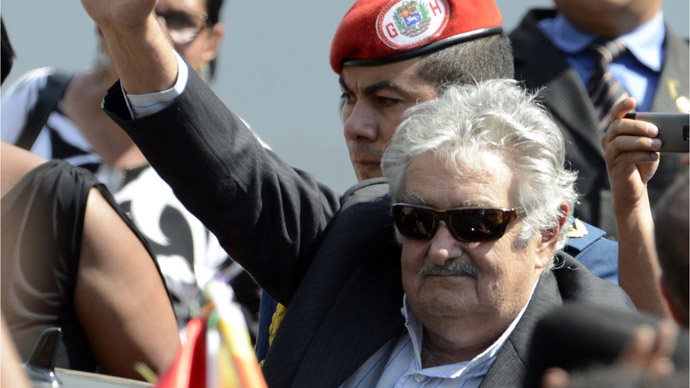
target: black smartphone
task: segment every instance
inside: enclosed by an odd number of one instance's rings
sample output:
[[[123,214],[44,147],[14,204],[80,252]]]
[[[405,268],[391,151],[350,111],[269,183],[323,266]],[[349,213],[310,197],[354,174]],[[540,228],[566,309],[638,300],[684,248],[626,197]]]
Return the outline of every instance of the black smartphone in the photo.
[[[655,124],[659,130],[657,137],[662,140],[662,146],[659,152],[689,152],[689,136],[690,114],[680,113],[666,113],[644,112],[629,112],[624,118],[646,121]]]

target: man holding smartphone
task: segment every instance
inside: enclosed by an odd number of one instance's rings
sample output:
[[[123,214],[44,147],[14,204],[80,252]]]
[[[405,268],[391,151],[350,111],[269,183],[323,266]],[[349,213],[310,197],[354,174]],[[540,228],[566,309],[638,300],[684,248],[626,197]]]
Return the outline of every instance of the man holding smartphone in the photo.
[[[567,159],[573,169],[579,172],[577,187],[582,196],[576,212],[578,218],[595,225],[615,236],[616,230],[611,200],[611,189],[606,169],[605,156],[600,144],[601,137],[605,132],[600,126],[600,120],[608,122],[607,114],[614,99],[604,102],[601,97],[601,90],[608,90],[613,95],[622,90],[637,100],[637,112],[689,113],[688,86],[688,41],[674,33],[665,23],[660,0],[626,0],[617,2],[593,0],[554,0],[555,10],[537,9],[529,11],[518,27],[510,35],[515,55],[515,77],[531,89],[545,87],[541,95],[545,105],[553,115],[566,139]],[[679,173],[686,172],[679,164],[677,154],[662,154],[659,169],[647,186],[651,203],[655,203]],[[603,75],[605,80],[616,81],[617,86],[601,81]],[[603,50],[606,58],[598,61]],[[607,64],[597,71],[597,65]]]

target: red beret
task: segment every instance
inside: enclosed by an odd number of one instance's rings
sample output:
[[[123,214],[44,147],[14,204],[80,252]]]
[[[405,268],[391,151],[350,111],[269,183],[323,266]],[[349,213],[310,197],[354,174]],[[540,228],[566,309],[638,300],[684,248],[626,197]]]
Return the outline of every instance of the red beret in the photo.
[[[454,44],[501,32],[502,16],[493,0],[357,0],[344,17],[337,30],[331,46],[330,59],[331,67],[339,75],[344,64],[361,66],[382,64],[399,61],[435,51]]]

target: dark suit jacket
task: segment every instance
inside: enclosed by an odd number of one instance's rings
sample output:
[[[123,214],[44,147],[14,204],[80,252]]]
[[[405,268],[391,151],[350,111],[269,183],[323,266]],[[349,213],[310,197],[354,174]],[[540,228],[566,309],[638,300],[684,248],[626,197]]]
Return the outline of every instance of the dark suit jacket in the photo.
[[[127,131],[162,177],[169,183],[182,202],[214,232],[233,258],[243,265],[268,293],[289,307],[263,366],[264,376],[271,387],[337,387],[386,342],[399,335],[403,327],[400,250],[394,236],[387,185],[380,179],[362,182],[347,192],[342,199],[315,181],[312,176],[291,168],[260,145],[240,120],[223,105],[193,71],[185,92],[167,108],[158,114],[131,121],[119,85],[111,89],[104,103],[105,110]],[[631,304],[621,289],[592,275],[568,256],[563,267],[544,276],[536,294],[518,328],[503,349],[486,379],[485,386],[503,386],[514,381],[517,386],[524,367],[524,353],[534,321],[550,307],[561,304],[561,298],[604,304],[613,308],[630,308]]]
[[[578,171],[577,191],[582,195],[575,214],[578,218],[597,226],[615,236],[615,222],[612,214],[610,185],[608,179],[601,140],[602,134],[597,128],[597,118],[585,88],[575,70],[570,67],[561,53],[541,31],[536,24],[541,19],[556,16],[553,10],[532,10],[523,19],[519,25],[510,35],[513,46],[515,61],[515,78],[523,81],[528,88],[535,89],[546,86],[541,95],[544,104],[552,114],[566,140],[566,158],[573,169]],[[678,81],[677,96],[688,96],[688,40],[678,37],[668,27],[666,32],[664,61],[652,108],[656,112],[678,112],[675,102],[671,97],[668,84],[672,80]],[[680,165],[678,154],[662,154],[660,166],[648,186],[650,198],[653,204],[679,173],[687,173],[687,167]]]

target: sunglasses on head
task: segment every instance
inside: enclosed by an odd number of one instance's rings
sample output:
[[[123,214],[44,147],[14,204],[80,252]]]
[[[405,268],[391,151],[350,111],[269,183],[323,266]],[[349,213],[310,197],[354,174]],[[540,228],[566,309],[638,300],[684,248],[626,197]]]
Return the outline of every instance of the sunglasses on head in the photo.
[[[495,240],[503,236],[508,225],[527,214],[521,206],[511,209],[501,208],[462,208],[443,210],[438,210],[425,206],[403,203],[394,203],[392,207],[393,220],[399,232],[406,238],[421,240],[429,240],[434,236],[438,228],[440,221],[444,221],[452,236],[462,242],[481,242]]]

